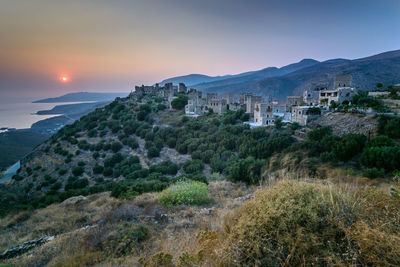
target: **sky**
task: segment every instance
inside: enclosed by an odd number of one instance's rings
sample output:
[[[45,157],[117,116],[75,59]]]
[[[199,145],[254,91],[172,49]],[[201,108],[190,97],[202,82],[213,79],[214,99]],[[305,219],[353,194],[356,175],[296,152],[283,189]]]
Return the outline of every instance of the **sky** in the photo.
[[[394,0],[263,0],[67,0],[0,0],[0,98],[28,96],[42,97],[55,96],[70,92],[84,91],[107,92],[129,92],[135,85],[156,83],[166,78],[194,73],[213,75],[233,74],[275,66],[279,67],[308,58],[323,60],[338,58],[356,59],[387,51],[400,49],[400,0]],[[59,80],[63,76],[69,79],[65,82]]]

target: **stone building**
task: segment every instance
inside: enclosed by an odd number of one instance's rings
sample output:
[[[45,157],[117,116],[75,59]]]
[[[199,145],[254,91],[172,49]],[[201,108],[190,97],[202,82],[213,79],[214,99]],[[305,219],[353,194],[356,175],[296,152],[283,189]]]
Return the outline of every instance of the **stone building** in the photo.
[[[234,111],[236,111],[240,109],[246,110],[246,105],[244,104],[237,103],[233,103],[228,105],[229,109],[229,110]]]
[[[207,93],[206,96],[206,100],[208,104],[209,102],[210,101],[214,99],[218,99],[218,94],[216,93]]]
[[[276,103],[278,104],[273,104],[273,112],[277,114],[282,114],[286,113],[286,104],[280,104]]]
[[[179,93],[186,93],[187,92],[187,88],[185,84],[183,83],[179,83],[179,91],[178,89]]]
[[[303,97],[301,96],[287,96],[287,100],[286,104],[287,112],[291,112],[292,108],[292,107],[296,106],[300,106],[304,104]]]
[[[357,90],[355,88],[347,87],[341,87],[331,90],[326,90],[320,91],[319,97],[319,101],[320,105],[324,106],[328,106],[331,105],[332,101],[336,102],[338,104],[347,104],[351,103],[352,97],[357,94]]]
[[[273,106],[272,102],[264,103],[262,103],[256,102],[254,106],[254,122],[256,125],[263,126],[270,126],[274,125],[275,119],[274,120],[273,110]]]
[[[327,90],[327,85],[323,84],[319,85],[312,85],[311,88],[308,89],[304,91],[303,98],[304,103],[308,106],[317,106],[320,104],[319,99],[320,91]]]
[[[316,118],[320,116],[321,115],[314,112],[311,112],[310,108],[314,108],[315,110],[315,107],[309,106],[294,106],[292,107],[291,116],[291,120],[292,122],[296,122],[303,126],[307,125],[307,123]]]
[[[227,110],[227,103],[225,99],[209,99],[211,100],[207,101],[207,108],[213,110],[214,113],[221,114]]]
[[[257,102],[259,103],[263,103],[265,102],[264,97],[261,96],[245,95],[246,107],[246,113],[253,114],[254,114],[255,103]]]
[[[199,115],[203,114],[206,110],[206,100],[202,98],[202,92],[195,89],[191,89],[188,93],[188,103],[185,107],[185,114],[188,115]]]
[[[235,103],[234,94],[235,93],[226,93],[228,94],[224,94],[222,98],[226,100],[228,105],[230,105],[234,103]]]
[[[351,87],[352,85],[352,75],[338,75],[340,76],[336,76],[334,82],[334,89],[340,88],[343,87]]]
[[[167,94],[169,95],[173,94],[174,95],[178,93],[178,87],[173,85],[173,83],[166,83],[164,86],[164,90],[168,92]]]

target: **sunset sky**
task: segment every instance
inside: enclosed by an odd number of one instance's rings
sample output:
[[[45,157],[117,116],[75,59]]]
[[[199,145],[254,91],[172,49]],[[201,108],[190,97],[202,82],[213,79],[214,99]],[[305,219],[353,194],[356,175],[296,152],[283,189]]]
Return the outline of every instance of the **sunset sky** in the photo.
[[[378,0],[325,0],[262,1],[252,0],[125,0],[67,0],[0,0],[0,97],[13,96],[54,96],[74,91],[128,91],[136,84],[149,84],[174,76],[196,73],[211,75],[233,74],[273,66],[282,66],[306,58],[321,60],[336,58],[358,58],[400,48],[400,1]]]

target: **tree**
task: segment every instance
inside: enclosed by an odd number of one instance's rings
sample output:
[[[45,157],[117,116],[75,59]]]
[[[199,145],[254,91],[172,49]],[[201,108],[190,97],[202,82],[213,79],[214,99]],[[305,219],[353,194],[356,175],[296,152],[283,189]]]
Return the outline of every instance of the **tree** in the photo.
[[[84,170],[82,167],[79,166],[77,167],[72,170],[72,174],[76,176],[79,176],[83,174]]]
[[[157,148],[153,146],[154,147],[150,147],[148,150],[147,156],[151,158],[158,157],[160,153],[160,150]]]
[[[203,162],[200,160],[191,160],[187,161],[183,164],[183,168],[185,172],[190,174],[200,172],[203,170],[204,166]]]
[[[333,109],[337,108],[338,107],[338,103],[337,102],[332,100],[330,104],[330,108]]]
[[[184,109],[188,102],[188,97],[182,95],[172,100],[171,104],[172,108],[177,109],[175,110],[180,110]]]
[[[276,117],[275,120],[275,128],[277,129],[281,129],[283,125],[282,120],[282,118],[280,117]]]
[[[362,151],[364,147],[366,141],[366,137],[364,135],[358,134],[348,134],[344,136],[343,136],[340,141],[336,142],[333,147],[333,152],[335,157],[339,160],[343,161],[347,161],[351,159]]]
[[[112,142],[111,146],[111,150],[115,153],[117,152],[123,147],[121,143],[117,141],[113,141],[115,142]]]
[[[383,84],[379,82],[379,83],[376,84],[376,87],[380,89],[381,88],[383,87]]]

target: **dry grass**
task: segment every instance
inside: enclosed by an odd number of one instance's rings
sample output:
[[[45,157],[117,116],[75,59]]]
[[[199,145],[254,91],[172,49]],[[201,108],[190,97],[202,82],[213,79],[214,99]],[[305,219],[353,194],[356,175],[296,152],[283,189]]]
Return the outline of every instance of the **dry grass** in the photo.
[[[33,266],[37,265],[58,266],[133,266],[138,263],[140,258],[147,258],[161,251],[171,254],[174,258],[178,259],[184,251],[195,253],[200,247],[196,237],[201,229],[218,229],[222,227],[224,216],[229,213],[232,209],[240,206],[242,202],[233,200],[237,197],[250,193],[255,190],[239,184],[235,184],[225,181],[210,182],[210,196],[214,201],[204,206],[182,206],[165,209],[158,201],[158,193],[149,193],[141,195],[131,201],[121,201],[111,198],[105,193],[90,196],[87,200],[70,205],[56,204],[40,210],[7,216],[1,220],[1,225],[8,225],[11,221],[19,222],[19,226],[14,229],[8,229],[1,232],[2,247],[7,248],[25,241],[38,238],[44,235],[59,234],[54,240],[23,255],[7,262],[15,266]],[[116,235],[120,229],[126,229],[126,223],[135,223],[138,218],[151,218],[156,217],[160,214],[168,214],[169,222],[156,222],[156,219],[139,219],[139,223],[146,225],[150,230],[150,237],[125,255],[110,252],[110,247],[106,248],[107,240]],[[79,230],[79,228],[88,225],[96,225],[99,220],[104,220],[106,224],[87,230]]]
[[[281,182],[270,188],[260,190],[255,198],[249,201],[239,209],[231,213],[226,217],[223,229],[216,232],[209,232],[205,238],[199,239],[210,243],[201,249],[209,253],[204,260],[204,265],[231,266],[255,265],[260,266],[324,266],[329,265],[398,266],[400,262],[400,200],[389,195],[376,188],[362,187],[358,188],[348,187],[344,188],[334,185],[326,185],[319,183],[297,182]]]
[[[264,266],[281,265],[289,266],[340,265],[396,266],[400,264],[400,199],[391,196],[380,188],[341,183],[335,185],[329,182],[275,181],[260,187],[249,187],[224,181],[211,182],[209,186],[212,202],[202,206],[179,206],[166,209],[158,202],[158,193],[144,194],[131,201],[120,201],[110,198],[104,193],[91,196],[88,200],[72,205],[54,205],[38,211],[22,213],[2,219],[1,224],[18,223],[17,228],[1,232],[3,246],[12,245],[50,233],[61,233],[54,240],[6,263],[16,266],[138,266],[140,260],[145,266],[231,266],[254,265]],[[129,238],[130,229],[136,229],[138,225],[143,225],[150,230],[150,236],[141,243],[130,243]],[[236,198],[253,192],[258,189],[255,197],[244,203]],[[78,230],[84,224],[95,224],[101,219],[106,223],[87,230]],[[157,221],[158,214],[168,214],[169,221]]]
[[[109,197],[109,193],[103,193],[89,196],[87,200],[71,205],[54,204],[45,208],[36,210],[31,212],[23,211],[17,214],[12,214],[0,219],[0,234],[1,238],[0,245],[0,252],[14,245],[22,243],[26,241],[39,238],[43,236],[50,236],[68,232],[87,225],[93,224],[102,219],[106,213],[116,208],[120,203],[120,201]],[[7,226],[15,225],[15,227],[7,227]]]

